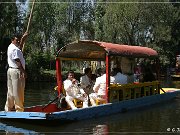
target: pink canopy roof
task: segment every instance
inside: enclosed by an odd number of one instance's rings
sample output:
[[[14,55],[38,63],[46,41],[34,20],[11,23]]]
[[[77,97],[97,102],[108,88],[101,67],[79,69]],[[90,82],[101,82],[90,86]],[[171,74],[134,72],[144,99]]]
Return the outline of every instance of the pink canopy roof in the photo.
[[[67,45],[60,49],[59,53],[58,51],[58,55],[59,57],[70,58],[74,58],[93,59],[103,59],[105,58],[105,54],[108,53],[108,55],[116,55],[130,57],[157,57],[158,55],[158,53],[154,50],[150,48],[146,47],[136,46],[126,45],[109,43],[105,42],[94,41],[82,40],[83,41],[74,42]]]

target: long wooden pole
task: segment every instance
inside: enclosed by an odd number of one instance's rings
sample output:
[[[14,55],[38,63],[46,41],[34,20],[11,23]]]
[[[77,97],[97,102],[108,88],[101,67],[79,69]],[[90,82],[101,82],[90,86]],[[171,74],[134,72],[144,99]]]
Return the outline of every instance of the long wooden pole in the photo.
[[[28,33],[31,21],[32,17],[33,10],[34,8],[35,0],[33,0],[32,7],[31,9],[29,18],[27,27],[26,32]],[[22,52],[24,52],[25,43],[24,43],[22,48]]]

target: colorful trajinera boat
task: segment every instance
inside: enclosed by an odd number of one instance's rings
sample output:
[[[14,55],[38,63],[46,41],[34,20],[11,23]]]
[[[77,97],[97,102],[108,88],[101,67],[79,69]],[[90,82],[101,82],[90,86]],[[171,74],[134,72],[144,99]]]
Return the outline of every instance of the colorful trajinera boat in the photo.
[[[44,123],[56,122],[56,124],[66,121],[73,121],[86,119],[93,118],[110,115],[122,112],[163,102],[170,100],[176,97],[180,90],[175,88],[161,88],[160,79],[160,74],[158,64],[159,60],[158,57],[158,53],[154,50],[150,48],[138,46],[133,46],[116,44],[103,42],[93,41],[86,41],[85,40],[71,43],[61,48],[57,53],[56,62],[57,88],[58,94],[57,98],[45,105],[37,105],[29,107],[26,107],[24,112],[10,112],[0,111],[0,119],[5,120],[40,121],[48,121]],[[107,101],[96,101],[97,106],[91,106],[87,108],[79,108],[75,110],[71,110],[68,106],[63,106],[65,103],[62,97],[62,93],[64,93],[63,86],[62,68],[65,61],[85,61],[90,64],[92,69],[98,65],[99,67],[104,66],[106,67],[106,91]],[[141,64],[149,63],[153,70],[156,80],[150,81],[141,81],[140,73],[134,75],[136,71],[134,71],[135,67],[140,65],[138,64],[141,60]],[[121,67],[122,72],[128,76],[128,84],[110,84],[110,71],[115,67]],[[81,104],[78,100],[74,100],[75,105]]]

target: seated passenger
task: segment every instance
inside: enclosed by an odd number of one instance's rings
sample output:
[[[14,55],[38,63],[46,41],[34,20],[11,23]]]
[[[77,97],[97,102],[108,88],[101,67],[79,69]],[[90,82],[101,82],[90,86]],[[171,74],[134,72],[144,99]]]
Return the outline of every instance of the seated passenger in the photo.
[[[101,70],[101,76],[97,78],[96,77],[96,81],[94,87],[93,86],[94,93],[92,93],[89,95],[90,101],[92,106],[96,106],[96,99],[101,100],[106,100],[106,70],[107,69],[103,68]]]
[[[98,68],[96,71],[96,76],[99,77],[101,76],[101,68]]]
[[[119,84],[127,84],[127,76],[123,74],[122,73],[120,69],[116,68],[114,68],[113,71],[114,72],[114,76],[112,78],[114,79],[110,82],[112,83]]]
[[[77,81],[74,77],[74,73],[73,71],[69,71],[68,74],[68,78],[63,82],[64,84],[64,88],[66,92],[66,98],[65,96],[66,101],[71,108],[72,109],[77,109],[74,104],[73,101],[75,98],[83,101],[83,108],[89,107],[88,106],[88,97],[87,95],[82,88],[80,88],[78,84],[78,79]]]
[[[150,67],[149,66],[145,66],[144,68],[143,81],[144,82],[151,82],[156,80],[156,79]]]
[[[135,67],[134,68],[134,79],[133,79],[135,84],[136,83],[142,82],[142,77],[143,79],[142,72],[144,65],[141,63],[137,63]]]
[[[82,87],[87,95],[88,93],[88,95],[93,92],[93,86],[94,84],[92,78],[92,73],[91,68],[86,68],[85,71],[85,75],[80,78],[81,89]]]

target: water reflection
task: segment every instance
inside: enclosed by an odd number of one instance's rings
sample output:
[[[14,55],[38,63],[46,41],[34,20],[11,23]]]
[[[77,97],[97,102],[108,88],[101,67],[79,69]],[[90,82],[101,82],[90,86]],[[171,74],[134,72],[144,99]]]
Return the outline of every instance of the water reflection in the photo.
[[[26,85],[25,96],[25,106],[30,106],[42,104],[47,104],[49,101],[54,99],[55,98],[55,94],[53,93],[55,93],[54,88],[56,85],[55,83],[50,83],[46,82],[44,83],[40,83],[36,82],[38,83],[30,83]]]
[[[10,126],[6,124],[0,123],[0,131],[4,131],[0,133],[2,133],[8,135],[26,135],[37,134],[37,132],[31,130],[27,130],[22,128],[18,128],[11,126]]]
[[[98,125],[94,128],[93,129],[93,135],[108,135],[108,126],[106,125]]]

